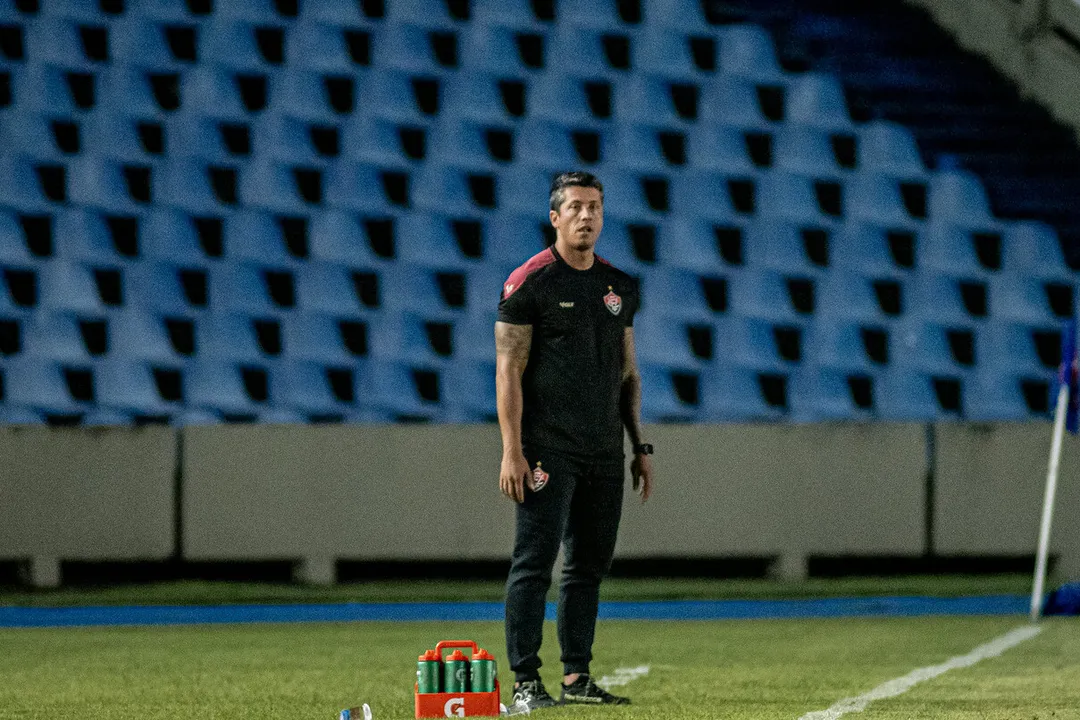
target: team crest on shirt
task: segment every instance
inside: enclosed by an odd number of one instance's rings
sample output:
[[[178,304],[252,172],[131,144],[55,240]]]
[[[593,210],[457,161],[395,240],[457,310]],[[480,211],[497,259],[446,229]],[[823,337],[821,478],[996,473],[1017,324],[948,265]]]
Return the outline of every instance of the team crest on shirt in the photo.
[[[614,315],[618,315],[621,311],[622,307],[622,300],[620,296],[614,293],[612,287],[609,285],[609,293],[603,297],[603,301],[608,310]]]
[[[551,475],[541,469],[541,462],[538,462],[532,473],[532,491],[538,491],[547,485]]]

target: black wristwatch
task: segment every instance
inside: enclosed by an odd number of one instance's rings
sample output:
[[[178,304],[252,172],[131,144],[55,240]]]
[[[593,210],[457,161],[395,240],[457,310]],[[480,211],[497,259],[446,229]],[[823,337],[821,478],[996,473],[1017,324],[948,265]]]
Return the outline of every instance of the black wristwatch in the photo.
[[[642,444],[638,444],[634,446],[634,453],[638,455],[651,455],[655,452],[652,444],[644,443]]]

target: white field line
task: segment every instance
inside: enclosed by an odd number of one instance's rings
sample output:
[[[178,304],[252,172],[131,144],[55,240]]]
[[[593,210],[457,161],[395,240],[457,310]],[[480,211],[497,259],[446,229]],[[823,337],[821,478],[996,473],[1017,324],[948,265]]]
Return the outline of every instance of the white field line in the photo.
[[[611,676],[605,675],[597,681],[598,685],[606,689],[607,688],[624,686],[632,681],[649,674],[650,668],[648,664],[630,668],[623,667],[617,668]]]
[[[1021,626],[989,642],[977,647],[967,654],[953,657],[941,664],[919,668],[904,676],[887,681],[866,693],[841,700],[825,710],[811,712],[801,716],[798,720],[835,720],[850,712],[861,712],[873,701],[897,696],[905,692],[918,683],[934,678],[951,670],[969,667],[983,660],[1001,655],[1007,650],[1037,635],[1041,630],[1041,626]]]

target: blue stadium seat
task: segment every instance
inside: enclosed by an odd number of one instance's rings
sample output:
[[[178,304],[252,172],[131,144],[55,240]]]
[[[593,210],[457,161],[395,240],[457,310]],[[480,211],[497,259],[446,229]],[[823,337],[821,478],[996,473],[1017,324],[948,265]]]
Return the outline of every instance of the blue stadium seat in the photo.
[[[43,14],[31,22],[24,25],[25,51],[26,57],[38,63],[44,63],[76,71],[91,72],[101,67],[101,63],[85,55],[76,23],[69,20]]]
[[[620,123],[608,134],[612,139],[607,166],[615,168],[617,171],[628,170],[639,172],[652,172],[669,171],[677,168],[668,161],[662,151],[659,134],[665,128],[644,124]]]
[[[209,255],[201,243],[197,225],[199,220],[180,211],[157,207],[144,216],[139,241],[140,256],[148,260],[164,262],[173,265],[192,268],[209,266],[220,260]]]
[[[112,17],[102,10],[99,3],[88,3],[81,0],[56,0],[50,4],[46,11],[51,16],[88,23],[93,22],[104,22]]]
[[[243,210],[227,216],[224,224],[225,230],[224,256],[226,260],[249,264],[262,268],[284,269],[295,268],[306,260],[302,257],[298,257],[290,253],[279,218],[267,212],[252,210]]]
[[[440,278],[441,272],[428,269],[398,264],[381,274],[384,290],[382,297],[382,307],[387,310],[409,312],[413,312],[434,320],[453,320],[465,312],[465,304],[452,304],[456,299],[444,294]]]
[[[37,270],[35,265],[4,262],[0,272],[0,311],[5,317],[18,319],[26,317],[35,308],[40,304],[40,289]],[[27,284],[23,286],[24,278]]]
[[[250,207],[285,213],[307,213],[321,205],[325,186],[321,172],[316,168],[291,166],[284,163],[258,160],[251,163],[240,172],[239,187],[239,195],[241,202]],[[301,184],[299,172],[318,173],[305,193],[305,186]]]
[[[418,95],[414,88],[419,80],[403,72],[385,69],[361,75],[357,95],[357,110],[367,113],[396,120],[403,123],[426,124],[439,112],[442,105],[449,105],[455,99],[446,87],[438,85],[436,106],[431,108],[422,107],[418,102]],[[308,102],[314,101],[314,92],[307,90]],[[332,119],[333,115],[328,115],[326,119]],[[304,95],[297,93],[299,99]],[[325,103],[320,96],[319,101]],[[418,78],[429,80],[433,78]]]
[[[858,274],[875,277],[902,277],[911,272],[912,268],[898,265],[891,249],[886,228],[871,224],[855,221],[849,221],[840,226],[829,237],[830,262],[834,268]],[[912,240],[918,240],[912,232]]]
[[[441,387],[444,391],[442,400],[443,411],[440,417],[441,422],[462,423],[472,423],[495,422],[497,414],[495,384],[495,363],[491,362],[460,362],[449,365],[441,374]]]
[[[96,82],[97,92],[95,105],[112,111],[140,117],[151,117],[188,107],[214,107],[199,103],[197,95],[189,94],[189,78],[194,83],[193,73],[201,72],[198,67],[188,70],[178,80],[176,95],[163,89],[159,94],[155,94],[150,72],[141,68],[116,63],[112,63],[98,73]]]
[[[95,315],[101,315],[107,311],[107,307],[99,295],[92,270],[87,266],[59,260],[55,260],[40,266],[38,273],[39,306],[44,309],[55,311],[67,311]]]
[[[443,214],[415,212],[403,215],[397,221],[398,232],[397,255],[400,261],[423,267],[447,269],[464,269],[476,266],[482,262],[482,258],[467,256],[456,241],[453,226],[454,218]]]
[[[347,266],[353,268],[374,268],[393,262],[377,255],[366,240],[366,231],[363,225],[364,216],[340,210],[324,210],[311,218],[309,253],[311,260],[328,262]]]
[[[152,20],[132,14],[115,21],[110,27],[110,59],[115,62],[158,72],[181,71],[194,66],[193,62],[179,59],[172,51],[167,35],[167,26],[158,20]],[[205,32],[200,32],[201,26],[196,32],[195,59],[205,57],[197,51],[205,44]]]
[[[721,272],[729,267],[720,254],[713,225],[707,221],[679,214],[665,221],[661,226],[656,252],[659,265],[669,267],[701,272]]]
[[[816,178],[841,178],[848,174],[845,170],[838,166],[830,144],[830,138],[826,131],[812,126],[786,123],[775,134],[775,167],[794,173]]]
[[[682,370],[699,371],[707,364],[707,359],[694,354],[688,329],[692,326],[708,327],[707,324],[685,320],[675,319],[654,313],[642,313],[634,319],[634,335],[636,352],[639,363],[659,365]]]
[[[758,25],[748,23],[727,26],[720,31],[720,68],[723,72],[756,81],[780,83],[786,81],[786,77],[777,59],[772,38],[764,28]]]
[[[107,325],[108,356],[128,360],[137,360],[176,365],[183,363],[190,355],[180,353],[170,339],[169,327],[165,318],[138,310],[127,309],[123,311],[110,314]]]
[[[546,119],[574,125],[591,126],[606,122],[609,118],[594,113],[596,109],[590,106],[588,88],[589,83],[605,83],[604,78],[596,76],[589,78],[571,77],[561,73],[545,73],[528,83],[526,100],[529,116],[535,119]],[[614,100],[612,96],[610,109],[614,111]],[[632,98],[626,98],[625,102],[632,102]]]
[[[949,330],[969,330],[972,325],[947,325],[918,318],[910,318],[892,325],[890,333],[890,365],[896,367],[907,367],[937,375],[957,376],[970,374],[971,365],[965,365],[958,362],[951,352],[948,334]],[[974,349],[974,360],[980,357],[980,348],[976,345]]]
[[[995,320],[976,328],[976,344],[978,351],[978,371],[1009,371],[1020,374],[1035,376],[1054,372],[1057,367],[1057,353],[1047,352],[1060,347],[1060,326],[1052,323],[1039,325],[1017,322]],[[1035,339],[1039,334],[1043,337],[1042,349]],[[1046,355],[1040,354],[1041,349]]]
[[[644,364],[639,367],[642,379],[642,404],[641,409],[643,421],[649,423],[674,422],[691,422],[697,420],[702,414],[701,403],[689,403],[679,397],[675,384],[675,375],[670,367],[662,365]]]
[[[149,116],[143,117],[125,112],[115,112],[111,108],[97,110],[86,115],[80,131],[81,152],[135,164],[151,162],[160,157],[166,151],[172,154],[197,154],[204,152],[204,148],[212,146],[214,138],[209,132],[197,136],[198,142],[189,142],[187,138],[174,133],[175,123],[165,123],[162,128],[163,146],[159,149],[146,141],[150,128],[159,126],[157,120]]]
[[[428,28],[449,30],[459,27],[463,19],[454,16],[450,11],[450,5],[444,0],[397,0],[387,4],[386,20],[388,24],[401,24],[408,23],[420,25]]]
[[[935,397],[931,376],[923,372],[899,367],[890,369],[875,377],[874,399],[878,418],[885,421],[912,422],[929,422],[947,418],[941,410]]]
[[[914,138],[909,130],[902,125],[884,120],[873,120],[857,127],[857,155],[859,168],[865,170],[895,177],[910,178],[923,178],[927,173],[920,153]]]
[[[243,123],[226,123],[217,118],[206,115],[185,112],[172,115],[165,123],[166,142],[168,153],[171,157],[188,157],[218,164],[226,164],[246,161],[250,153],[235,152],[241,148],[231,149],[225,142],[223,127],[243,128],[248,129],[248,145],[254,145],[260,155],[277,158],[273,144]],[[136,129],[136,119],[124,121],[123,130],[125,146],[139,145]],[[134,157],[147,157],[144,151]],[[104,132],[110,132],[103,127]]]
[[[663,79],[639,74],[632,74],[613,81],[612,86],[613,116],[618,123],[644,123],[667,127],[688,129],[696,118],[680,116],[676,106],[670,82]]]
[[[11,405],[0,404],[0,425],[9,426],[37,426],[44,425],[46,421],[43,414],[33,409]],[[2,376],[2,369],[0,369],[0,376]]]
[[[315,2],[300,3],[300,24],[307,24],[311,22],[320,22],[342,26],[357,26],[366,24],[373,19],[366,16],[364,5],[353,0],[320,0]]]
[[[250,264],[231,263],[212,268],[208,271],[209,289],[208,296],[210,309],[217,311],[230,311],[257,314],[271,314],[282,309],[271,296],[267,277],[264,270]]]
[[[560,26],[564,24],[607,31],[624,31],[630,28],[622,20],[617,10],[617,3],[613,0],[577,0],[573,2],[565,2],[558,5],[556,18]]]
[[[194,325],[194,337],[197,358],[203,360],[223,360],[260,365],[272,360],[275,356],[266,352],[261,344],[255,323],[256,319],[248,308],[232,308],[219,306],[197,318]]]
[[[441,64],[435,54],[430,35],[432,31],[428,28],[413,24],[395,23],[386,23],[373,39],[372,50],[372,66],[377,69],[391,69],[412,74],[439,75],[451,69]]]
[[[348,27],[322,22],[300,22],[289,29],[286,45],[286,64],[291,67],[323,73],[349,73],[368,60],[362,56],[359,45],[355,52],[350,48],[349,33],[368,33],[369,37],[374,34],[375,27],[365,22],[350,23]]]
[[[122,213],[137,213],[149,206],[148,200],[155,199],[155,168],[145,165],[128,166],[105,158],[84,155],[69,164],[70,173],[69,192],[71,201],[81,205]],[[149,168],[149,196],[140,197],[136,194],[135,185],[129,181],[129,167]]]
[[[110,358],[97,362],[94,370],[96,397],[99,408],[137,416],[152,417],[169,416],[183,409],[182,398],[183,378],[180,383],[181,397],[169,399],[162,394],[161,387],[155,377],[155,370],[168,370],[179,372],[177,367],[156,368],[148,362],[126,358]]]
[[[742,247],[743,262],[749,268],[769,269],[807,277],[816,277],[822,274],[823,268],[812,261],[800,236],[800,227],[792,223],[764,218],[760,218],[746,227]]]
[[[1025,422],[1037,419],[1046,419],[1045,414],[1041,417],[1029,409],[1021,383],[1025,378],[1018,373],[1006,371],[979,371],[968,382],[964,406],[964,419],[973,422]],[[1046,402],[1052,407],[1053,398],[1047,397]],[[1052,387],[1052,383],[1047,381],[1047,388]]]
[[[621,216],[609,215],[605,220],[603,230],[596,249],[597,254],[615,267],[632,275],[639,276],[647,272],[654,266],[653,262],[645,261],[640,258],[635,250],[632,227],[635,223],[624,220]]]
[[[919,251],[918,260],[919,268],[961,277],[978,278],[988,277],[994,269],[986,267],[981,263],[970,231],[958,226],[934,220],[927,223],[919,234],[918,243]]]
[[[760,216],[782,218],[792,222],[809,224],[820,227],[831,227],[838,217],[825,213],[819,204],[813,179],[803,176],[777,170],[762,176],[759,186],[760,195],[756,210]],[[842,195],[840,207],[842,214],[845,207],[844,198]]]
[[[429,419],[435,417],[440,410],[440,403],[425,398],[421,395],[414,369],[405,364],[390,362],[372,361],[358,383],[358,403],[362,406],[367,406],[389,413],[397,419],[402,418]]]
[[[57,207],[57,201],[51,200],[44,192],[41,181],[40,165],[26,156],[0,154],[0,195],[4,200],[4,205],[13,209],[35,212],[47,212]]]
[[[501,212],[486,219],[484,223],[484,257],[486,261],[497,263],[501,265],[519,266],[546,247],[545,237],[541,231],[541,224],[546,224],[548,220],[541,215],[516,215],[506,212]]]
[[[271,381],[275,403],[313,419],[324,418],[340,418],[356,410],[356,381],[354,371],[347,368],[340,368],[302,361],[286,361],[271,370]]]
[[[369,311],[374,308],[367,306],[358,294],[353,269],[340,264],[325,262],[310,262],[297,270],[296,281],[297,308],[305,311],[326,313],[337,317],[358,315]],[[377,302],[381,303],[386,292],[381,272],[373,273],[378,284]]]
[[[711,123],[698,125],[687,133],[687,148],[686,153],[687,163],[690,167],[705,170],[716,171],[722,173],[752,173],[755,169],[747,151],[744,135],[736,127]]]
[[[401,134],[404,129],[416,130],[421,128],[403,126],[394,120],[373,115],[356,115],[342,126],[340,132],[340,142],[343,160],[337,162],[357,161],[365,165],[378,165],[389,168],[407,169],[415,163],[416,158],[410,158],[405,152]],[[281,141],[288,145],[296,142],[295,138],[291,142],[283,133]],[[425,150],[429,140],[425,136]]]
[[[237,204],[239,180],[243,180],[244,172],[236,168],[212,164],[197,158],[171,157],[163,163],[152,167],[153,197],[157,205],[180,209],[194,214],[213,215],[223,212]],[[229,184],[215,188],[215,177],[221,178],[220,182]]]
[[[122,261],[111,241],[105,217],[100,213],[92,210],[70,209],[56,214],[53,250],[53,255],[59,259],[99,266],[116,265]]]
[[[23,356],[73,364],[88,364],[93,358],[81,334],[80,321],[85,318],[70,312],[46,312],[33,313],[22,325],[23,331]]]
[[[655,208],[650,202],[645,184],[651,177],[625,171],[620,173],[610,173],[603,179],[604,189],[604,208],[606,219],[617,217],[626,220],[651,223],[658,223],[665,218],[667,211]],[[668,202],[672,201],[673,191],[668,191]]]
[[[12,106],[23,111],[37,111],[68,115],[88,109],[85,98],[78,103],[65,79],[66,69],[52,65],[31,63],[11,67],[11,92],[13,101]]]
[[[500,173],[497,185],[498,199],[497,205],[500,212],[508,211],[531,217],[542,219],[548,211],[551,183],[555,173],[540,167],[516,163]],[[607,189],[607,178],[605,178],[605,196]]]
[[[697,0],[644,0],[642,10],[644,22],[649,27],[661,27],[699,35],[710,35],[715,31],[706,21],[701,3]]]
[[[996,321],[1011,321],[1035,324],[1045,324],[1057,322],[1059,318],[1053,312],[1045,285],[1042,281],[1038,280],[1004,276],[990,279],[988,291],[989,297],[989,314]]]
[[[324,179],[325,189],[325,205],[332,208],[370,213],[389,214],[400,208],[391,201],[386,192],[384,181],[388,173],[400,172],[397,168],[374,165],[362,165],[342,160],[329,168]]]
[[[835,76],[825,73],[807,72],[795,76],[788,88],[786,99],[787,122],[806,125],[823,129],[841,131],[852,130],[854,126],[849,115],[842,86]]]
[[[57,143],[54,128],[57,124],[65,122],[66,118],[52,115],[44,111],[24,112],[17,108],[0,114],[0,142],[7,152],[18,154],[29,159],[44,161],[63,162],[73,154],[62,149]]]
[[[514,127],[510,125],[497,125],[457,119],[444,119],[432,128],[429,138],[426,160],[432,163],[452,165],[472,170],[489,171],[509,166],[510,161],[515,158]],[[509,147],[501,150],[509,150],[509,157],[504,158],[493,155],[489,138],[489,134],[496,131],[506,133],[511,141]]]
[[[544,22],[535,14],[530,0],[474,0],[471,4],[472,21],[477,25],[503,26],[533,31],[551,26],[549,22]]]
[[[790,277],[786,274],[776,271],[745,268],[737,272],[728,272],[728,284],[731,301],[731,313],[739,316],[770,320],[778,322],[798,322],[804,318],[796,310],[788,293],[787,283]]]
[[[140,417],[124,411],[104,408],[99,404],[91,409],[81,417],[80,426],[89,428],[112,427],[126,427],[134,425]],[[156,421],[160,418],[152,418]],[[160,419],[165,420],[163,415]]]
[[[836,320],[846,320],[877,324],[887,323],[890,318],[883,310],[875,291],[876,278],[846,269],[835,268],[824,274],[816,287],[816,297],[815,314],[820,317]],[[905,313],[911,310],[906,286],[890,278],[891,282],[897,282],[900,290],[900,311]]]
[[[229,0],[228,2],[215,5],[218,14],[223,17],[246,21],[254,23],[277,23],[291,18],[291,16],[280,14],[275,0]]]
[[[24,232],[20,227],[16,215],[0,207],[0,265],[6,266],[31,266],[39,262],[39,258],[32,254],[24,238]]]
[[[843,372],[827,368],[804,367],[793,373],[789,380],[789,393],[791,409],[790,420],[797,423],[808,422],[864,421],[873,418],[873,407],[861,407],[856,404],[848,379],[848,375]],[[871,401],[873,396],[871,389]]]
[[[141,310],[170,316],[189,317],[204,309],[205,303],[199,304],[205,297],[189,296],[185,283],[185,276],[190,277],[192,286],[199,285],[205,288],[206,277],[205,270],[193,270],[170,263],[145,260],[134,264],[125,270],[125,279],[130,297],[138,299]]]
[[[480,315],[485,316],[496,309],[502,292],[503,284],[509,277],[515,267],[523,264],[524,260],[518,260],[508,263],[485,262],[466,271],[466,312],[470,315]]]
[[[338,317],[333,315],[314,312],[294,311],[281,317],[283,356],[288,359],[310,361],[343,367],[355,366],[369,351],[370,341],[369,323],[371,316]]]
[[[923,320],[931,320],[943,323],[968,324],[975,319],[964,305],[961,285],[962,279],[948,275],[926,271],[913,274],[911,278],[905,285],[905,291],[910,300],[906,303],[912,315]],[[997,299],[994,292],[989,290],[989,300],[991,310]]]
[[[602,29],[559,23],[547,37],[546,46],[546,67],[548,71],[572,77],[600,77],[611,78],[628,76],[629,69],[615,67],[610,62],[604,46],[607,33]]]
[[[702,280],[702,276],[692,272],[670,268],[654,268],[640,279],[640,291],[642,310],[647,313],[694,321],[711,322],[715,315],[708,302]]]
[[[938,171],[931,174],[928,186],[928,217],[933,220],[951,222],[964,227],[984,228],[996,226],[996,221],[991,211],[988,198],[980,180],[972,173],[960,170]]]
[[[263,115],[252,124],[250,132],[250,142],[254,149],[256,156],[260,158],[315,167],[321,167],[329,160],[341,154],[341,146],[351,147],[348,137],[338,136],[336,150],[328,140],[326,146],[317,145],[314,138],[316,130],[339,132],[340,128],[329,124],[315,124],[283,114]],[[222,146],[224,153],[228,156],[228,150]],[[217,132],[216,124],[212,131]]]
[[[82,413],[92,408],[92,404],[74,397],[65,378],[65,367],[61,363],[40,358],[24,357],[6,359],[3,366],[5,386],[5,402],[13,406],[43,413],[59,415],[73,415]]]
[[[445,212],[455,214],[473,215],[493,208],[484,208],[476,203],[470,184],[470,177],[477,175],[466,168],[444,165],[427,164],[415,176],[415,181],[412,192],[413,207],[424,210]],[[497,182],[495,189],[496,193],[490,200],[498,204],[498,186],[502,182]],[[478,173],[483,176],[489,173]]]
[[[494,336],[494,326],[497,319],[497,312],[493,309],[483,312],[474,312],[454,324],[454,359],[459,362],[492,361],[496,356],[496,350]],[[490,304],[490,308],[495,308],[498,301],[498,293]]]
[[[844,185],[845,205],[845,217],[850,220],[859,220],[888,227],[917,228],[917,222],[905,207],[898,184],[894,179],[876,173],[860,172],[851,175]]]
[[[267,399],[255,399],[259,396],[245,388],[245,369],[237,364],[225,361],[201,359],[192,363],[185,373],[185,405],[188,410],[197,409],[208,410],[228,415],[243,416],[254,416],[268,408]],[[247,376],[253,385],[259,381],[253,379],[259,374],[248,371]]]
[[[831,317],[823,317],[815,320],[807,329],[805,345],[805,365],[817,368],[829,368],[851,372],[868,372],[881,366],[868,355],[862,333],[865,326],[853,320]],[[875,326],[881,331],[882,326]]]
[[[762,422],[782,420],[786,411],[781,405],[770,405],[764,393],[758,372],[752,369],[726,363],[715,363],[707,368],[701,375],[701,420],[707,422]]]
[[[125,12],[134,17],[166,22],[190,22],[196,20],[200,17],[190,12],[190,9],[187,4],[173,0],[141,0],[135,3],[128,3]],[[78,3],[96,11],[94,4]],[[78,0],[67,0],[67,2],[78,2]]]
[[[227,70],[205,63],[201,63],[183,74],[181,84],[182,109],[195,109],[211,117],[239,122],[249,121],[252,116],[244,104],[236,76]],[[304,74],[309,83],[304,87],[309,90],[310,103],[295,102],[308,114],[315,113],[323,107],[318,80]],[[270,96],[274,102],[285,105],[291,96],[280,84],[271,87]],[[120,100],[123,96],[122,87],[116,96],[118,102],[110,103],[110,107],[122,107]],[[156,104],[152,110],[145,107],[145,101],[137,109],[141,112],[156,112]],[[286,71],[282,76],[288,76]]]
[[[699,109],[699,121],[703,121],[706,127],[713,124],[766,132],[772,131],[776,127],[775,123],[765,116],[759,103],[756,88],[750,80],[741,77],[726,75],[717,75],[703,86]]]
[[[441,351],[430,341],[426,325],[433,320],[412,310],[411,312],[384,312],[373,314],[368,325],[369,355],[375,360],[407,363],[415,367],[432,368],[440,368],[452,359],[450,354]]]
[[[1054,229],[1048,224],[1037,221],[1016,221],[1005,224],[1002,235],[1002,271],[1020,276],[1065,282],[1072,282],[1074,275],[1065,263],[1060,242]]]
[[[346,119],[358,108],[361,101],[370,101],[373,106],[391,110],[396,106],[380,94],[381,88],[379,83],[393,79],[388,72],[372,74],[368,68],[358,68],[346,74],[328,75],[287,67],[275,72],[269,79],[269,110],[313,122],[333,124]]]
[[[724,222],[737,221],[742,214],[732,201],[729,185],[732,180],[744,180],[746,176],[733,176],[724,172],[696,170],[683,170],[673,176],[670,193],[673,215]]]
[[[519,39],[523,34],[527,34],[539,40],[540,48],[539,56],[536,60],[541,60],[545,57],[546,37],[537,33],[527,33],[523,28],[495,25],[474,21],[464,28],[460,36],[460,54],[462,71],[477,71],[502,77],[514,77],[525,78],[544,68],[526,64],[519,48]],[[535,64],[535,60],[529,60]]]
[[[534,101],[527,96],[523,107],[518,108],[509,104],[504,98],[503,84],[512,82],[496,71],[490,72],[463,69],[444,79],[441,95],[439,116],[495,124],[513,123],[520,120],[526,108],[536,108]],[[408,122],[425,123],[431,120],[430,116],[418,114],[412,94],[394,99],[406,107],[394,114]],[[531,88],[545,76],[541,75],[529,83],[526,89]],[[387,88],[388,94],[392,88]]]
[[[653,25],[644,25],[640,31],[633,37],[631,46],[632,66],[635,72],[641,72],[680,82],[700,82],[711,77],[708,66],[703,69],[697,64],[698,60],[693,53],[689,36],[684,31]],[[711,60],[714,68],[720,63],[715,55]]]

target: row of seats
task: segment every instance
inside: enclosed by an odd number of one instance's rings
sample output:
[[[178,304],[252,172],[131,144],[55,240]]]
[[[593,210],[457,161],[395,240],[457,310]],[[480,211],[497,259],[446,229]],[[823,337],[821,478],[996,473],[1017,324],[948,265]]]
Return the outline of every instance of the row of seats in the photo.
[[[613,78],[594,73],[572,75],[556,69],[525,78],[513,78],[497,71],[460,70],[439,75],[364,67],[347,73],[329,73],[287,68],[271,73],[246,73],[203,64],[181,71],[163,73],[113,64],[88,73],[42,63],[0,64],[0,109],[12,105],[26,110],[77,115],[102,106],[127,115],[152,118],[182,111],[243,122],[265,112],[283,114],[311,121],[334,123],[358,112],[422,125],[442,116],[511,124],[525,116],[598,127],[615,122],[656,123],[684,129],[700,123],[768,130],[783,121],[824,129],[851,132],[854,127],[841,84],[831,75],[809,72],[796,75],[785,85],[765,83],[721,72],[692,81],[680,81],[643,72]]]
[[[370,361],[348,368],[290,361],[261,366],[199,360],[181,368],[127,360],[102,360],[76,365],[20,359],[0,364],[3,393],[0,417],[11,423],[43,422],[51,416],[74,416],[95,425],[162,420],[184,423],[248,420],[268,422],[434,420],[456,422],[486,422],[495,418],[494,364],[473,362],[452,364],[438,370],[418,369],[404,363]],[[962,377],[902,367],[871,373],[807,366],[791,372],[767,372],[736,364],[714,365],[699,372],[642,364],[644,421],[882,420],[929,421],[950,418],[976,420],[1014,420],[1047,415],[1050,383],[1046,373],[1035,375],[981,371]]]
[[[4,0],[0,5],[0,21],[28,21],[43,17],[63,18],[79,22],[118,23],[130,18],[167,22],[199,22],[222,19],[264,24],[325,23],[342,26],[361,26],[380,23],[405,23],[434,28],[463,29],[474,23],[525,30],[536,30],[565,25],[610,30],[628,30],[638,26],[667,27],[690,32],[706,32],[717,27],[708,24],[701,0],[216,0],[51,0],[43,4],[38,0]]]
[[[97,267],[55,259],[34,267],[4,267],[0,276],[0,312],[16,317],[37,309],[101,314],[131,304],[159,313],[188,317],[219,310],[267,314],[290,308],[343,315],[360,314],[376,309],[415,312],[431,318],[450,318],[491,311],[513,266],[484,265],[467,270],[440,270],[399,263],[384,269],[353,269],[343,265],[315,262],[292,269],[272,269],[245,263],[230,263],[204,270],[146,261],[124,266]],[[1075,300],[1074,284],[1010,276],[977,279],[924,270],[906,277],[875,277],[838,268],[815,277],[775,269],[733,268],[713,275],[672,268],[655,268],[641,275],[642,309],[648,312],[685,319],[709,320],[719,313],[799,322],[815,316],[881,321],[903,316],[950,323],[1006,321],[1044,323],[1071,316]]]
[[[269,268],[295,268],[316,260],[363,268],[382,268],[400,259],[423,267],[464,270],[484,265],[515,266],[546,247],[553,229],[534,214],[501,214],[485,217],[418,212],[369,216],[330,210],[314,215],[281,215],[252,209],[203,217],[162,209],[130,215],[75,208],[49,213],[16,213],[0,208],[0,262],[15,267],[33,267],[53,258],[108,267],[141,260],[160,261],[188,267],[210,268],[233,260]],[[998,274],[1061,282],[1071,282],[1074,275],[1065,263],[1057,235],[1049,225],[1035,221],[1004,223],[997,229],[971,230],[954,224],[931,222],[916,230],[853,222],[833,228],[765,218],[744,222],[717,223],[679,216],[659,223],[631,222],[615,216],[606,217],[599,253],[622,270],[640,275],[655,268],[672,267],[700,273],[718,273],[743,266],[817,276],[831,267],[876,277],[903,277],[921,269],[975,279]]]
[[[495,312],[450,320],[401,311],[349,316],[299,311],[258,314],[218,311],[195,318],[154,315],[134,309],[104,315],[42,311],[21,319],[0,315],[0,357],[26,357],[68,362],[86,362],[103,357],[181,364],[193,359],[226,359],[238,362],[259,363],[275,359],[311,361],[353,367],[366,358],[407,362],[422,367],[443,367],[460,361],[493,361]],[[725,316],[708,319],[683,319],[647,312],[637,319],[638,355],[642,362],[686,370],[733,363],[768,372],[804,365],[865,372],[888,367],[911,367],[929,372],[967,374],[977,371],[1048,373],[1060,362],[1060,331],[1055,323],[993,322],[982,325],[942,323],[909,318],[879,322],[825,316],[803,323],[749,316]]]
[[[723,125],[702,125],[686,130],[648,124],[625,123],[606,129],[580,127],[556,121],[530,119],[511,124],[445,117],[429,128],[371,116],[355,116],[341,124],[314,123],[285,115],[267,115],[249,123],[225,121],[199,115],[181,114],[157,120],[97,110],[81,119],[38,111],[12,110],[0,114],[0,139],[7,152],[38,160],[62,161],[85,154],[132,162],[155,162],[162,156],[199,158],[211,162],[242,164],[262,160],[324,166],[339,158],[406,168],[425,162],[483,169],[503,167],[515,161],[547,168],[582,164],[615,171],[686,167],[734,172],[750,172],[771,167],[824,178],[840,178],[862,170],[914,181],[928,176],[912,136],[899,125],[882,121],[868,123],[846,134],[786,122],[764,132]]]
[[[126,163],[94,156],[82,156],[67,163],[37,162],[24,156],[0,155],[0,196],[5,206],[25,211],[49,211],[68,203],[120,213],[140,213],[155,203],[193,213],[216,213],[243,206],[281,213],[310,213],[324,207],[367,213],[392,213],[410,209],[467,215],[506,211],[517,213],[543,213],[553,172],[544,168],[517,163],[498,169],[476,169],[432,163],[409,168],[341,161],[322,167],[265,161],[224,165],[191,158],[172,158],[154,163]],[[613,169],[601,174],[605,190],[605,209],[610,216],[627,220],[657,223],[676,216],[727,221],[760,216],[833,226],[846,219],[916,230],[926,219],[972,228],[995,229],[1003,226],[993,215],[983,186],[974,175],[965,171],[933,171],[925,181],[911,182],[867,171],[842,178],[819,178],[777,169],[747,173],[692,168],[649,172]]]

